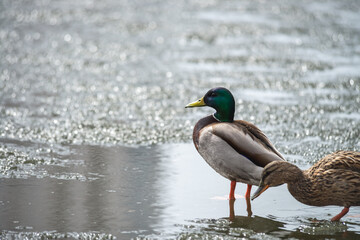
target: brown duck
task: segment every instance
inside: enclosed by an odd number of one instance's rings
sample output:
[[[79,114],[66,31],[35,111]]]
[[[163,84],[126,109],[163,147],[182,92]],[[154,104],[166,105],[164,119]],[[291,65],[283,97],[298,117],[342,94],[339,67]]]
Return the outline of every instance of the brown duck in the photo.
[[[323,206],[332,205],[343,206],[344,208],[340,213],[331,219],[331,221],[339,221],[344,215],[348,213],[350,206],[360,206],[360,152],[350,151],[337,151],[337,152],[327,155],[307,170],[302,171],[296,166],[290,163],[283,161],[270,162],[264,169],[262,173],[261,182],[260,186],[252,197],[252,201],[269,187],[276,186],[287,183],[289,191],[293,197],[302,203],[313,206]]]

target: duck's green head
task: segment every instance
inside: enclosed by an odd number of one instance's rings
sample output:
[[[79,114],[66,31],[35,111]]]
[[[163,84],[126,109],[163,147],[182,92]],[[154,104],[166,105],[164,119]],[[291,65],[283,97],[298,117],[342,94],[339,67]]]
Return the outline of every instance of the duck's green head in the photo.
[[[213,108],[217,111],[214,115],[214,117],[218,120],[222,122],[232,122],[234,118],[235,106],[235,101],[233,96],[229,90],[225,88],[221,87],[217,87],[217,88],[210,89],[202,98],[198,100],[187,105],[186,108],[193,107],[197,107],[208,106]]]

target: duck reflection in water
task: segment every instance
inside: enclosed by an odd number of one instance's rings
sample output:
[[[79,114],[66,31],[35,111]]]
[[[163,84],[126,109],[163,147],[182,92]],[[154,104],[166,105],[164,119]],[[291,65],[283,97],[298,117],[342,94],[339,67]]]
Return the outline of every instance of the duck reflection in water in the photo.
[[[231,219],[230,227],[235,228],[251,229],[255,232],[268,233],[276,231],[281,231],[282,228],[284,228],[285,224],[281,222],[273,220],[274,219],[265,218],[257,216],[251,217],[252,218],[245,216],[233,216],[233,219]]]
[[[247,184],[247,190],[245,196],[249,215],[251,215],[250,193],[252,185],[259,185],[262,171],[265,166],[274,161],[283,161],[284,159],[261,130],[251,123],[241,120],[234,120],[235,106],[235,101],[233,96],[228,89],[221,87],[211,89],[200,99],[187,105],[186,108],[208,106],[213,108],[217,111],[209,116],[200,119],[195,126],[193,132],[193,141],[197,150],[209,165],[218,173],[231,181],[231,185],[229,199],[234,201],[235,197],[234,193],[237,181]]]
[[[238,228],[240,232],[246,229],[250,230],[256,233],[266,234],[274,237],[277,239],[318,239],[315,235],[321,234],[321,239],[332,239],[336,238],[347,239],[358,239],[358,235],[354,232],[349,232],[348,229],[349,227],[345,224],[341,224],[335,225],[329,222],[314,222],[313,219],[304,219],[301,224],[298,228],[294,230],[290,230],[287,226],[288,223],[276,220],[272,218],[266,218],[258,216],[249,217],[247,216],[235,216],[233,211],[231,215],[231,211],[235,208],[231,207],[230,213],[230,217],[231,217],[227,233],[235,232]],[[234,200],[229,201],[230,207],[234,202]],[[224,232],[224,228],[222,227],[220,232],[223,233]],[[227,217],[222,219],[228,219]]]
[[[234,204],[236,199],[234,198],[230,199],[229,200],[229,219],[230,221],[234,221],[235,219],[235,215]],[[248,217],[251,217],[252,216],[252,212],[250,200],[249,198],[245,198],[247,206],[247,209],[246,210],[248,214]]]

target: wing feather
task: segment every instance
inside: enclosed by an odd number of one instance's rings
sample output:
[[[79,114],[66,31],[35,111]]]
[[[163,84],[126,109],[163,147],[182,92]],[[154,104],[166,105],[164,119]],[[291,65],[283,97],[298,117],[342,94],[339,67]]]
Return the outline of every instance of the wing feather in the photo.
[[[308,170],[311,174],[312,173],[319,170],[319,171],[334,170],[350,170],[355,172],[360,173],[360,152],[350,151],[338,151],[325,156],[325,157],[320,160]]]
[[[225,141],[235,150],[240,154],[246,157],[256,165],[262,167],[273,161],[277,161],[284,160],[282,156],[275,149],[263,133],[255,126],[251,125],[244,121],[236,121],[236,123],[220,123],[212,125],[214,134],[221,138]]]

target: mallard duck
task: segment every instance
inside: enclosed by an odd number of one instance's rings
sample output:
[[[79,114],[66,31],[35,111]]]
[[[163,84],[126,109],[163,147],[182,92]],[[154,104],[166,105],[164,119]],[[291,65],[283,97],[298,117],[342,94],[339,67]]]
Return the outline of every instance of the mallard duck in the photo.
[[[324,157],[307,170],[303,171],[293,164],[286,162],[274,162],[267,165],[264,169],[262,174],[260,187],[252,197],[252,201],[269,187],[282,185],[287,182],[289,191],[293,197],[302,203],[313,206],[323,206],[332,205],[343,206],[344,208],[340,213],[331,219],[333,221],[338,221],[348,212],[350,206],[360,206],[360,152],[350,151],[338,151]]]
[[[250,200],[250,193],[252,185],[259,185],[262,171],[265,166],[271,162],[276,161],[281,161],[284,159],[271,143],[261,130],[251,123],[241,120],[234,120],[235,104],[234,97],[228,89],[221,87],[211,89],[200,99],[187,105],[186,108],[208,106],[213,108],[217,111],[209,116],[200,119],[195,126],[193,132],[193,141],[196,149],[209,165],[218,173],[231,181],[231,185],[229,199],[235,199],[234,190],[235,192],[236,182],[241,182],[247,184],[247,190],[245,196],[248,201]]]

